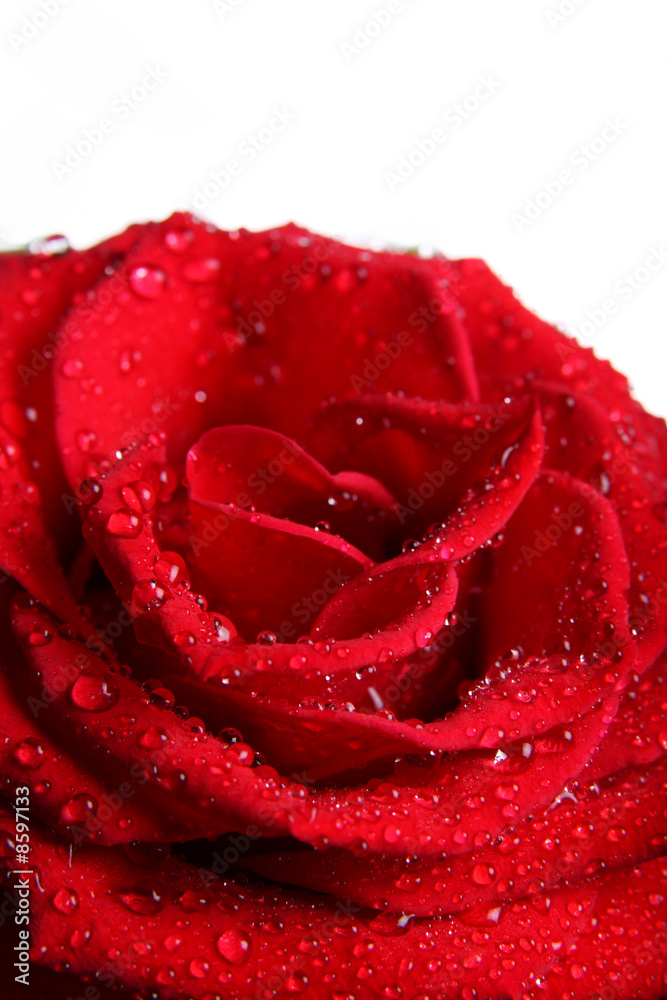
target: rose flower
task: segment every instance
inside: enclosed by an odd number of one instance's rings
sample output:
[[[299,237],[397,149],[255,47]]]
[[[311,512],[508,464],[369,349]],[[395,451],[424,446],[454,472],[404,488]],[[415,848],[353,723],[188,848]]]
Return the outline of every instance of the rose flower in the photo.
[[[137,226],[87,251],[73,251],[58,237],[0,257],[0,550],[3,644],[0,701],[4,899],[3,952],[12,989],[23,997],[21,949],[30,946],[30,984],[39,996],[270,1000],[273,996],[490,1000],[660,998],[667,985],[667,698],[664,687],[667,610],[667,433],[664,422],[646,413],[611,366],[527,311],[482,262],[355,249],[290,225],[264,233],[225,232],[181,213],[162,223]],[[14,906],[29,913],[29,942],[17,948]],[[23,866],[30,896],[13,896]]]

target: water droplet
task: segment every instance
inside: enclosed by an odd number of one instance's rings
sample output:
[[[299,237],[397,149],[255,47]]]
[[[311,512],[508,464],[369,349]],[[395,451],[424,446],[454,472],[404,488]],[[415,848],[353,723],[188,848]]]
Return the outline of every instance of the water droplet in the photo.
[[[39,254],[45,256],[52,256],[65,254],[69,251],[70,245],[67,237],[61,234],[56,234],[46,237],[41,237],[31,240],[28,246],[29,252],[33,254]]]
[[[215,280],[219,273],[221,266],[221,262],[216,258],[209,257],[197,259],[190,262],[183,268],[183,276],[188,282],[197,283],[209,282]]]
[[[82,360],[79,358],[68,358],[63,364],[61,369],[64,376],[68,378],[75,378],[80,377],[84,367]]]
[[[496,726],[486,727],[480,738],[479,743],[479,747],[495,748],[504,738],[505,734],[503,730]]]
[[[20,297],[24,304],[31,306],[37,303],[41,294],[40,289],[33,289],[25,288],[20,293]]]
[[[210,970],[210,965],[206,960],[195,958],[189,963],[189,972],[194,978],[201,979],[205,978]]]
[[[172,586],[177,583],[189,579],[189,574],[187,564],[181,555],[175,552],[169,551],[163,551],[157,560],[154,567],[154,573],[157,580],[164,585]]]
[[[139,880],[127,893],[121,894],[120,899],[124,906],[134,913],[147,916],[159,913],[164,908],[164,888],[160,882],[152,879]]]
[[[332,281],[336,289],[340,292],[348,292],[357,286],[359,280],[357,274],[352,268],[344,267],[333,276]]]
[[[165,233],[164,240],[165,247],[172,252],[179,254],[186,251],[193,238],[193,233],[188,230],[170,230]]]
[[[93,928],[75,929],[70,937],[70,945],[75,949],[79,949],[88,945],[92,937]]]
[[[107,532],[118,537],[131,538],[136,538],[141,533],[143,526],[143,522],[142,518],[129,508],[121,508],[110,515],[106,527]]]
[[[139,513],[150,511],[155,505],[157,497],[154,489],[147,483],[143,481],[139,481],[123,486],[121,490],[121,497],[128,508]]]
[[[291,993],[304,993],[308,988],[308,979],[305,973],[301,972],[293,972],[288,978],[285,983],[285,989]]]
[[[197,891],[193,889],[188,889],[178,899],[178,903],[185,912],[190,913],[202,912],[208,908],[211,903],[203,891]]]
[[[165,687],[161,681],[157,680],[148,680],[142,686],[149,696],[149,703],[159,708],[172,709],[175,703],[175,697],[172,691]]]
[[[196,640],[194,635],[187,631],[183,630],[174,634],[172,641],[177,648],[183,648],[195,644]]]
[[[72,889],[63,887],[57,891],[52,900],[53,906],[60,912],[64,914],[69,914],[78,907],[79,901],[78,894]]]
[[[422,628],[417,629],[414,635],[414,639],[415,643],[418,648],[426,648],[432,641],[434,637],[434,633],[430,629]]]
[[[129,282],[131,287],[136,294],[143,298],[150,299],[157,299],[162,293],[165,282],[165,274],[161,269],[154,267],[140,265],[135,267],[130,271],[129,278]]]
[[[152,726],[143,733],[139,739],[139,743],[146,748],[151,749],[160,749],[168,740],[168,734],[163,728],[156,726]]]
[[[97,436],[93,431],[84,429],[77,432],[75,439],[78,448],[84,453],[89,453],[97,440]]]
[[[229,727],[221,729],[217,734],[217,739],[227,744],[231,744],[243,742],[243,737],[241,732],[237,729]]]
[[[230,750],[236,757],[239,764],[246,766],[251,766],[254,761],[255,753],[253,749],[247,744],[243,742],[236,742],[231,745]]]
[[[21,456],[21,450],[18,445],[8,440],[4,445],[0,446],[0,470],[6,471],[7,470],[18,462]]]
[[[14,758],[20,766],[30,769],[36,769],[40,767],[44,761],[44,751],[42,745],[36,737],[28,737],[19,743],[14,750],[13,754]]]
[[[211,621],[216,633],[216,638],[218,642],[227,643],[233,635],[236,635],[236,631],[232,622],[228,619],[218,615],[213,615]]]
[[[140,611],[145,611],[149,609],[158,607],[163,603],[166,598],[165,591],[158,585],[156,580],[145,579],[140,581],[133,587],[131,598],[131,604]]]
[[[76,493],[77,499],[87,506],[91,506],[95,503],[99,502],[103,495],[103,488],[99,481],[93,478],[89,478],[83,480],[77,488]]]
[[[248,959],[251,953],[252,945],[250,937],[244,932],[236,928],[231,929],[219,936],[216,942],[216,946],[220,956],[230,963],[237,966],[243,965]]]
[[[65,824],[71,824],[85,822],[90,816],[94,815],[97,809],[97,802],[94,797],[84,792],[75,795],[63,806],[60,812],[60,820]]]
[[[54,634],[48,626],[42,626],[31,631],[28,638],[29,643],[31,646],[40,647],[48,644],[52,641]]]
[[[495,871],[492,866],[480,862],[473,867],[472,874],[472,880],[478,885],[489,885],[495,880]]]
[[[117,703],[119,696],[119,689],[110,675],[90,673],[91,674],[81,674],[74,683],[70,692],[71,701],[80,709],[93,712],[109,710]]]

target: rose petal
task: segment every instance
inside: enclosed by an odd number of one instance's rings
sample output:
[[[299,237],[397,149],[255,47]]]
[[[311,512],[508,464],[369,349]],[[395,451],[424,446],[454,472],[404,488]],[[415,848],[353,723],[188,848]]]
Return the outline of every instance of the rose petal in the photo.
[[[330,969],[336,969],[336,985],[349,991],[370,980],[373,993],[401,984],[403,990],[425,989],[454,997],[465,987],[493,1000],[517,995],[548,975],[555,990],[581,980],[597,995],[606,981],[597,970],[611,944],[627,966],[628,985],[619,986],[619,996],[627,1000],[637,995],[641,972],[644,996],[658,1000],[667,963],[667,949],[661,940],[646,953],[617,940],[616,926],[631,926],[650,942],[665,923],[667,878],[664,861],[650,862],[633,871],[501,907],[440,920],[398,919],[357,910],[351,902],[339,907],[325,900],[310,902],[301,895],[239,887],[220,879],[203,886],[194,868],[172,858],[154,868],[134,865],[116,850],[85,847],[70,860],[42,833],[35,836],[33,855],[45,891],[35,897],[31,931],[33,953],[41,962],[85,976],[96,975],[103,985],[111,980],[134,990],[157,988],[162,998],[182,997],[184,988],[196,1000],[223,988],[240,993],[259,987],[275,992],[279,988],[325,996],[330,990]],[[63,887],[69,891],[67,912],[52,902]]]
[[[188,555],[195,587],[205,593],[214,606],[232,619],[239,632],[252,641],[262,630],[276,634],[282,640],[306,633],[323,601],[373,563],[344,539],[321,532],[288,518],[299,514],[299,495],[306,506],[313,499],[321,502],[324,513],[327,496],[335,499],[333,479],[286,438],[250,427],[211,430],[189,451],[186,469],[190,495],[190,548]],[[282,482],[270,492],[261,512],[245,509],[251,503],[251,493],[239,494],[238,487],[245,482],[249,489],[261,493],[263,463],[267,463],[267,475]],[[236,449],[245,451],[245,460],[240,464]],[[277,474],[272,462],[280,466]]]
[[[269,853],[243,858],[242,865],[272,880],[296,885],[337,896],[344,885],[346,896],[363,905],[426,916],[458,912],[484,904],[502,903],[554,888],[563,881],[631,867],[665,853],[667,846],[667,764],[664,759],[651,767],[621,771],[598,784],[584,782],[585,773],[544,809],[505,831],[492,845],[476,835],[470,853],[455,857],[404,859],[371,854],[359,855],[339,849]],[[504,795],[512,787],[499,786]]]
[[[667,727],[665,721],[667,710],[667,655],[663,654],[657,662],[640,675],[633,672],[624,691],[619,713],[612,723],[607,736],[598,748],[587,768],[582,780],[593,781],[629,766],[641,766],[652,763],[663,755],[667,746]]]
[[[252,769],[254,754],[248,746],[230,747],[197,728],[193,730],[162,705],[169,692],[157,690],[152,698],[119,669],[104,662],[79,643],[67,640],[57,631],[46,645],[33,645],[29,637],[38,630],[56,630],[40,608],[26,598],[14,611],[14,628],[31,670],[30,677],[49,707],[42,720],[68,751],[85,747],[92,770],[129,784],[128,798],[140,790],[145,815],[154,819],[153,839],[189,839],[244,827],[254,817],[269,833],[287,832],[286,820],[290,809],[304,791],[300,787],[295,794],[277,783],[275,770],[265,777]],[[80,840],[92,834],[105,843],[136,839],[131,825],[120,829],[115,816],[96,816],[94,806],[90,823],[86,814],[66,824]],[[265,795],[272,801],[268,810]]]
[[[191,499],[205,503],[229,504],[267,514],[340,535],[373,558],[384,558],[386,539],[391,532],[395,533],[398,523],[394,509],[395,500],[380,482],[359,472],[344,472],[333,476],[294,441],[284,435],[260,427],[231,425],[208,431],[188,452],[186,471]]]
[[[458,558],[476,548],[501,528],[534,479],[541,462],[543,437],[539,415],[530,401],[492,406],[459,407],[440,401],[430,402],[388,396],[363,398],[328,405],[317,423],[317,435],[313,437],[313,447],[329,466],[363,469],[387,484],[397,499],[397,513],[405,532],[418,539],[431,524],[452,520],[449,530],[454,535],[447,558]],[[487,503],[487,511],[473,531],[465,531],[465,515],[472,516],[471,503],[490,491],[497,505]]]
[[[83,292],[95,282],[104,269],[115,265],[137,236],[138,227],[132,227],[124,233],[85,252],[66,251],[49,257],[46,244],[43,252],[0,254],[0,310],[3,345],[0,361],[0,567],[61,616],[74,621],[78,614],[56,559],[52,538],[59,539],[62,554],[70,549],[78,527],[66,502],[69,497],[56,450],[50,416],[53,406],[50,376],[57,339],[53,333],[55,324],[74,300],[83,298]],[[77,327],[67,325],[60,339],[73,337]]]
[[[616,688],[620,690],[633,663],[635,648],[627,627],[628,564],[614,511],[602,495],[563,473],[544,473],[535,483],[521,506],[521,516],[513,519],[507,527],[503,544],[494,551],[494,578],[480,600],[484,629],[483,663],[488,664],[485,684],[475,688],[457,711],[490,727],[507,725],[508,704],[513,702],[512,727],[519,736],[527,727],[564,722],[581,714],[599,697]]]
[[[633,443],[632,450],[648,476],[664,491],[664,463],[660,455],[665,441],[665,421],[657,421],[644,412],[640,404],[631,397],[627,380],[605,360],[597,358],[591,348],[584,347],[532,313],[516,299],[512,291],[480,259],[455,261],[434,261],[432,265],[448,283],[450,293],[462,311],[462,321],[471,344],[483,399],[494,400],[531,390],[536,381],[559,383],[575,392],[594,398],[623,425]]]
[[[612,419],[596,400],[547,385],[537,385],[547,428],[547,466],[569,472],[607,496],[616,513],[630,563],[629,624],[634,635],[639,638],[635,668],[641,672],[667,644],[667,509],[658,500],[661,496],[643,473],[631,439],[624,424]]]
[[[399,856],[467,853],[473,845],[492,840],[511,822],[516,822],[550,801],[582,770],[606,731],[617,708],[617,700],[612,698],[567,727],[554,727],[530,742],[506,744],[500,752],[463,754],[424,766],[398,763],[393,774],[362,787],[316,791],[311,798],[312,813],[296,812],[291,818],[291,835],[320,847],[339,846]]]
[[[456,400],[476,398],[477,389],[465,334],[438,280],[409,255],[376,255],[308,234],[292,225],[265,233],[224,233],[183,214],[144,228],[140,240],[125,259],[122,271],[130,290],[102,279],[86,307],[75,308],[71,318],[81,332],[80,340],[63,345],[55,380],[57,431],[63,463],[72,484],[115,461],[115,454],[158,428],[169,432],[170,461],[180,462],[191,443],[211,426],[251,421],[297,435],[305,420],[328,396],[354,396],[357,377],[377,391],[397,390]],[[357,359],[363,351],[370,359],[410,352],[410,364],[396,362],[369,384]],[[64,368],[79,361],[82,376],[74,381],[65,377]],[[109,323],[99,323],[99,303],[104,302]]]

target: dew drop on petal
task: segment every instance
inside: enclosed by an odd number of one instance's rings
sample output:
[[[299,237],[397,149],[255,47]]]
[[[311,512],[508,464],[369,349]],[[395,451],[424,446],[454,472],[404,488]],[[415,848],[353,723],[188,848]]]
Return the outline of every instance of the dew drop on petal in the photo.
[[[157,299],[162,293],[165,282],[165,274],[161,269],[154,267],[140,265],[135,267],[130,271],[129,278],[130,286],[134,292],[142,298],[151,299]]]
[[[61,369],[64,376],[68,378],[75,378],[80,377],[84,367],[81,358],[68,358],[63,364]]]
[[[139,738],[139,743],[144,747],[148,749],[159,749],[168,741],[168,733],[162,727],[152,726],[147,729]]]
[[[476,864],[472,870],[472,880],[478,885],[489,885],[495,880],[495,872],[492,866],[481,862]]]
[[[187,230],[170,230],[165,233],[164,240],[165,247],[172,252],[177,254],[185,252],[193,238],[193,233]]]
[[[285,988],[287,992],[294,994],[304,993],[308,988],[308,979],[305,973],[297,971],[292,973],[285,982]]]
[[[78,894],[72,889],[63,887],[57,891],[52,900],[53,906],[60,912],[64,914],[69,914],[78,907],[79,901]]]
[[[38,769],[44,761],[44,751],[42,746],[38,739],[34,737],[27,737],[16,746],[13,754],[14,758],[19,765],[28,769]]]
[[[188,968],[190,975],[197,979],[201,979],[205,978],[210,970],[210,964],[204,959],[195,958],[191,960]]]
[[[183,648],[195,644],[196,642],[195,636],[191,633],[185,630],[182,630],[174,634],[172,641],[177,648]]]
[[[109,675],[91,674],[81,674],[71,687],[70,696],[72,701],[79,709],[96,712],[108,710],[115,705],[119,697],[119,690],[113,679]]]
[[[134,913],[147,916],[159,913],[164,908],[164,888],[161,883],[151,879],[143,879],[131,887],[128,892],[120,894],[121,901],[125,907]]]
[[[434,637],[434,633],[429,629],[423,627],[416,630],[414,638],[415,643],[418,648],[425,648],[431,643]]]
[[[153,571],[157,580],[164,585],[170,585],[187,580],[189,576],[187,564],[183,558],[179,553],[168,551],[161,553],[155,564]]]
[[[75,436],[75,440],[78,447],[84,454],[90,452],[97,440],[97,435],[91,430],[84,429],[77,432]]]
[[[238,966],[243,965],[248,959],[250,955],[252,946],[249,936],[244,932],[236,928],[232,928],[217,938],[216,945],[217,949],[222,958],[223,958],[231,964]]]
[[[65,824],[69,824],[85,822],[88,818],[95,814],[97,807],[97,802],[95,798],[87,793],[83,792],[74,795],[64,804],[60,812],[60,820]]]
[[[48,627],[44,626],[31,631],[28,637],[28,641],[31,646],[41,647],[50,643],[53,638],[53,632]]]
[[[79,949],[87,946],[91,939],[93,932],[91,928],[76,928],[70,937],[70,945],[75,949]]]
[[[213,281],[217,277],[221,267],[221,262],[216,258],[209,257],[197,259],[190,262],[183,268],[183,277],[188,281],[194,283],[201,283]]]
[[[111,514],[107,522],[106,527],[107,532],[118,537],[131,538],[136,538],[141,533],[143,526],[142,518],[135,512],[128,508],[121,508]]]

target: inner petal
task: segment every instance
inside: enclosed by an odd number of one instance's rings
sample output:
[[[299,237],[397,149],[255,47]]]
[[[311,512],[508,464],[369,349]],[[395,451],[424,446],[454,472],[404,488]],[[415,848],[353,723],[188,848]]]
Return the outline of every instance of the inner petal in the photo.
[[[378,481],[357,472],[332,475],[289,438],[261,428],[246,425],[217,428],[206,433],[189,452],[186,467],[190,498],[190,531],[187,556],[193,572],[193,584],[208,596],[209,602],[232,619],[242,635],[253,641],[259,633],[272,633],[270,640],[292,641],[307,632],[325,603],[347,582],[373,564],[371,558],[353,544],[354,540],[381,559],[387,538],[397,525],[393,496]]]

